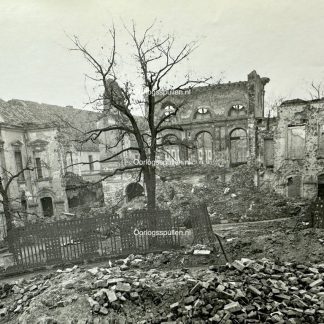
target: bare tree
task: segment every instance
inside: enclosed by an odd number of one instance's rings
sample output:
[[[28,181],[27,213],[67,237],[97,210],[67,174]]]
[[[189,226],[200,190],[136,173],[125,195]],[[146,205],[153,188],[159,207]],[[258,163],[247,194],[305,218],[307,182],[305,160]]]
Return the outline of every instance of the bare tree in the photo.
[[[118,64],[116,57],[116,35],[114,27],[110,30],[111,46],[110,52],[103,63],[90,52],[85,45],[76,36],[72,38],[74,49],[82,53],[84,57],[94,69],[95,75],[89,77],[100,84],[103,88],[102,95],[89,102],[93,104],[103,101],[106,115],[113,116],[114,123],[88,131],[83,141],[95,141],[104,133],[116,138],[116,142],[107,149],[115,148],[114,152],[100,162],[107,162],[121,156],[127,152],[136,152],[140,158],[140,165],[131,164],[120,166],[103,178],[105,179],[121,172],[137,170],[139,180],[143,174],[147,197],[147,207],[153,210],[156,206],[156,167],[155,163],[159,150],[163,148],[162,135],[165,131],[174,130],[183,131],[182,127],[168,122],[172,118],[177,115],[179,111],[185,105],[185,99],[180,103],[168,114],[158,115],[157,106],[167,99],[171,92],[165,91],[161,96],[155,96],[159,91],[167,88],[168,78],[174,73],[177,66],[191,55],[198,45],[194,42],[187,44],[176,50],[175,39],[171,34],[160,38],[153,34],[153,24],[141,35],[137,34],[134,22],[131,29],[126,29],[133,45],[135,59],[143,89],[146,94],[143,101],[135,96],[134,86],[128,81],[123,81],[117,76]],[[172,91],[189,91],[199,84],[206,83],[209,78],[198,80],[186,75],[181,82],[172,87]],[[126,136],[134,140],[136,144],[124,147],[120,145]],[[134,114],[136,107],[140,107],[144,113],[144,118],[140,119]]]
[[[309,93],[312,100],[319,99],[323,98],[324,96],[324,87],[323,82],[319,82],[315,83],[316,82],[312,81],[310,87]]]
[[[286,97],[278,95],[276,96],[271,96],[266,102],[266,113],[265,113],[268,119],[272,117],[276,117],[277,115],[277,110],[280,105],[286,100]]]

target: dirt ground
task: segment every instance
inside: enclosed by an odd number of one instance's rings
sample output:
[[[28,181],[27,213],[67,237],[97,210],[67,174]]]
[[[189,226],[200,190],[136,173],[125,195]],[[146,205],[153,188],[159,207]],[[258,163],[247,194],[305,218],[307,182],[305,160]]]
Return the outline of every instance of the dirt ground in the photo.
[[[288,218],[276,220],[246,223],[215,225],[213,230],[224,237],[226,250],[230,256],[232,260],[243,258],[268,258],[274,261],[304,263],[310,262],[315,263],[324,261],[324,230],[320,229],[308,228],[307,223],[295,218]]]

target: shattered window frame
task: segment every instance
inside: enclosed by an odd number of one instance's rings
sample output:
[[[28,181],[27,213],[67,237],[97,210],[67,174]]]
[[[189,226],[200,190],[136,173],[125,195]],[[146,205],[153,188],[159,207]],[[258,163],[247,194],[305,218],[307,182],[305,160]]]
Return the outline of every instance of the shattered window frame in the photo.
[[[274,166],[274,141],[273,137],[266,137],[268,138],[264,138],[264,164],[266,168],[273,168]],[[269,150],[271,151],[269,154]],[[270,144],[265,144],[268,143]],[[271,150],[270,148],[271,146]]]
[[[306,131],[305,124],[294,124],[292,125],[288,125],[287,129],[286,144],[287,159],[294,160],[302,160],[305,158],[306,148]],[[297,135],[298,131],[299,129],[299,135],[298,133]]]
[[[15,150],[14,152],[14,156],[16,168],[17,173],[21,172],[23,169],[23,161],[22,154],[21,150]],[[25,180],[25,176],[23,171],[19,176],[18,179],[18,181],[24,182]]]

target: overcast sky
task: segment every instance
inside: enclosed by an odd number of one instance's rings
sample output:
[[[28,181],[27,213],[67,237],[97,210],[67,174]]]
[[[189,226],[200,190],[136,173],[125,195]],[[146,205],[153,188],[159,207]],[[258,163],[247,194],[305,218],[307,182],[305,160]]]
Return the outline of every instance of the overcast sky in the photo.
[[[203,76],[212,75],[217,78],[223,71],[226,81],[246,80],[247,74],[254,69],[261,75],[272,79],[266,88],[268,97],[283,96],[287,98],[303,98],[307,95],[310,82],[324,80],[324,44],[323,40],[324,26],[324,1],[320,0],[213,0],[163,0],[158,1],[140,0],[123,1],[97,0],[0,0],[0,98],[7,100],[14,98],[61,105],[83,106],[87,99],[87,91],[85,85],[84,75],[89,69],[83,59],[74,52],[69,52],[70,42],[66,35],[77,35],[91,46],[99,45],[105,37],[106,30],[114,20],[117,27],[118,53],[123,54],[127,38],[122,26],[122,22],[128,23],[134,18],[140,30],[149,25],[156,18],[166,33],[175,33],[180,43],[198,39],[201,45],[191,56],[190,64],[185,64],[183,72],[186,73],[188,68]]]

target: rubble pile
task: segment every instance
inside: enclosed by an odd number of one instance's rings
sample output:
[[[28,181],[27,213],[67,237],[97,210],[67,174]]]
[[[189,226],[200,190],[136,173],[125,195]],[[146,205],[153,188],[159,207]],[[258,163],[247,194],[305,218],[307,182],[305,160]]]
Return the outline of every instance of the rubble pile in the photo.
[[[324,259],[324,250],[323,246],[324,238],[324,232],[320,229],[308,228],[300,230],[292,230],[296,225],[296,221],[291,220],[291,229],[287,229],[287,224],[277,222],[272,224],[268,223],[264,224],[258,228],[250,226],[243,228],[237,228],[234,233],[232,229],[229,233],[224,232],[220,233],[225,237],[225,249],[232,259],[236,259],[242,256],[250,258],[260,259],[264,257],[274,260],[282,262],[286,261],[303,263],[307,262],[316,263],[322,263]]]
[[[324,264],[307,265],[292,263],[274,263],[265,258],[260,260],[242,259],[223,266],[214,266],[195,268],[185,268],[168,271],[154,268],[144,271],[138,265],[145,261],[145,257],[139,255],[119,261],[115,264],[109,263],[104,267],[82,268],[76,266],[44,275],[39,275],[29,279],[22,279],[15,282],[2,284],[0,288],[0,314],[2,323],[48,323],[68,323],[72,324],[85,323],[157,323],[304,323],[320,323],[324,321]]]
[[[192,181],[194,170],[191,171],[189,178],[175,176],[158,188],[158,202],[161,209],[168,208],[173,211],[172,215],[181,218],[186,226],[190,227],[189,218],[192,205],[205,203],[208,206],[211,217],[212,224],[227,223],[246,222],[275,219],[284,218],[301,215],[308,204],[300,198],[297,199],[284,197],[278,194],[266,187],[256,187],[254,182],[255,170],[253,166],[242,165],[235,168],[232,173],[225,176],[231,180],[225,180],[224,172],[217,167],[209,166],[212,169],[197,170],[205,175],[197,178],[196,181]],[[171,172],[177,172],[176,169]]]

